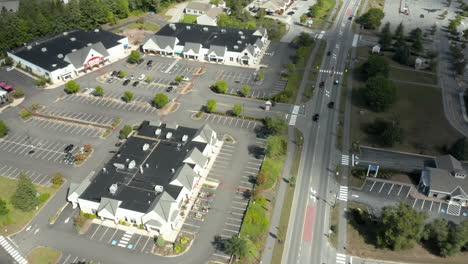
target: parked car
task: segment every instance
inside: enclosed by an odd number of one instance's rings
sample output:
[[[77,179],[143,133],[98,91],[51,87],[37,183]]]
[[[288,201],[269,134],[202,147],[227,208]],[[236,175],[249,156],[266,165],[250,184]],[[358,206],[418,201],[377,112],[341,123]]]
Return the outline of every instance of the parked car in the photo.
[[[333,107],[334,109],[334,102],[333,101],[328,103],[328,108],[332,109]]]
[[[339,84],[339,80],[335,80],[334,83],[335,85]]]
[[[147,66],[148,66],[152,65],[153,61],[154,60],[150,60],[147,62]]]
[[[113,71],[111,74],[112,78],[113,77],[117,76],[119,72],[117,71]]]
[[[125,86],[129,84],[131,82],[129,81],[131,80],[127,79],[123,82],[123,86]]]
[[[108,84],[109,83],[111,83],[116,79],[114,77],[111,77],[107,79]]]
[[[65,153],[67,153],[71,151],[73,149],[74,145],[72,144],[68,145],[67,145],[64,150]]]
[[[318,121],[319,117],[319,115],[317,112],[316,114],[314,114],[312,119],[314,120],[312,121]]]
[[[353,18],[353,16],[351,16],[347,19],[350,20],[354,19]]]
[[[146,69],[149,70],[153,69],[152,68],[152,65],[150,65],[152,64],[148,65]]]
[[[190,78],[183,76],[181,77],[183,77],[183,81],[190,81]]]
[[[135,78],[136,77],[132,74],[130,77],[131,80],[134,80]]]
[[[136,81],[131,85],[134,87],[138,86],[139,82],[140,81]]]
[[[0,81],[0,87],[6,86],[7,84],[7,82],[5,81]]]
[[[2,89],[8,92],[12,92],[14,89],[14,87],[10,85],[5,85],[7,86],[2,86]]]
[[[288,15],[294,15],[294,13],[295,12],[291,11],[286,14]]]
[[[138,78],[138,80],[142,81],[143,80],[144,80],[146,76],[144,75],[146,74],[141,74]]]
[[[322,88],[324,87],[324,81],[322,81],[321,83],[320,81],[319,87]]]
[[[119,72],[118,70],[116,76],[119,77],[122,71],[119,70]]]
[[[166,92],[171,92],[173,90],[173,86],[169,86],[166,90]]]
[[[180,85],[179,84],[178,82],[172,81],[174,82],[170,82],[169,85],[176,86]]]

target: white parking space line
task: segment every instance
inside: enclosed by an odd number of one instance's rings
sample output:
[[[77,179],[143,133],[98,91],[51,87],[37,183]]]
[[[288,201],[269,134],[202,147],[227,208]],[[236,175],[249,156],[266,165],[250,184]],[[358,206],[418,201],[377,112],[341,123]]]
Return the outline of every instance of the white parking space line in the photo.
[[[394,184],[392,184],[387,194],[388,195],[389,195],[394,186]]]
[[[411,191],[411,186],[406,196],[407,199]]]
[[[398,192],[397,196],[399,196],[401,191],[403,187],[403,186],[402,184]]]
[[[415,199],[412,207],[413,209],[418,199]]]
[[[373,181],[373,183],[369,191],[370,192],[371,192],[376,182],[377,181]]]
[[[424,198],[421,206],[421,210],[422,210],[426,200]]]
[[[382,190],[385,184],[386,183],[383,183],[378,193],[380,193]]]

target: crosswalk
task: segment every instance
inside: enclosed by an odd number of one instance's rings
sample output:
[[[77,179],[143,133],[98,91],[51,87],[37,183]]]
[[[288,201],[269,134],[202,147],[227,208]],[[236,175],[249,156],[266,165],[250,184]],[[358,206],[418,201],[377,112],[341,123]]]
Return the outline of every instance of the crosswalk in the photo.
[[[344,165],[348,166],[349,164],[349,155],[346,155],[342,154],[341,160],[341,164]]]
[[[319,72],[322,73],[332,73],[338,75],[342,75],[345,73],[336,71],[328,70],[320,69]]]
[[[11,256],[13,258],[20,264],[27,264],[28,262],[24,257],[20,255],[20,254],[16,249],[12,247],[8,241],[2,236],[0,236],[0,244]]]
[[[346,262],[346,257],[347,257],[346,255],[341,253],[337,253],[336,258],[336,264],[345,264]]]
[[[348,187],[346,186],[340,186],[340,189],[338,199],[343,201],[347,202],[348,198]]]
[[[123,247],[127,247],[128,241],[132,238],[133,234],[132,232],[127,231],[123,236],[120,241],[119,240],[118,246]]]

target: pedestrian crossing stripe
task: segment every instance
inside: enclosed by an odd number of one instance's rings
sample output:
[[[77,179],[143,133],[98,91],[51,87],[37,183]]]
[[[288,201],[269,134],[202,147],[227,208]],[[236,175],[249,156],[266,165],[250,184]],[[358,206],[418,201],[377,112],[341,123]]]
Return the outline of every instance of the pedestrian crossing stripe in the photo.
[[[348,187],[346,186],[340,186],[339,196],[338,199],[343,201],[347,201],[348,199]]]
[[[345,255],[341,253],[337,253],[336,259],[336,263],[339,264],[345,264],[346,262],[346,255]]]
[[[332,73],[338,75],[342,75],[345,73],[336,71],[328,70],[322,70],[324,69],[318,71],[321,73]],[[318,67],[317,69],[319,69]]]
[[[345,155],[343,154],[341,158],[341,164],[344,165],[349,165],[349,155]]]

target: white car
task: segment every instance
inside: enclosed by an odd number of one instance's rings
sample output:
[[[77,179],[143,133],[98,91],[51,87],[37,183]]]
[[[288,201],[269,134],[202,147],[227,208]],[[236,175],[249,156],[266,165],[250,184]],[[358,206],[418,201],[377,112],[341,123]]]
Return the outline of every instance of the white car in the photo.
[[[146,78],[145,74],[141,74],[138,78],[138,80],[142,81],[143,79],[144,81],[145,76]]]
[[[190,81],[190,78],[186,77],[183,76],[183,81]]]
[[[83,94],[88,95],[90,95],[94,93],[95,92],[95,88],[84,88],[83,93]]]

